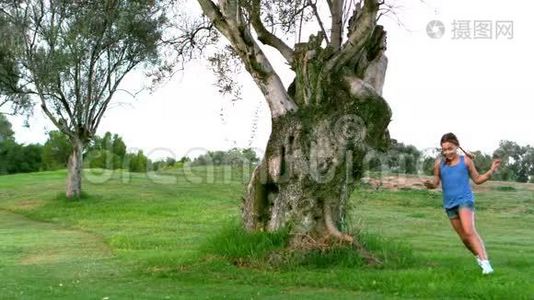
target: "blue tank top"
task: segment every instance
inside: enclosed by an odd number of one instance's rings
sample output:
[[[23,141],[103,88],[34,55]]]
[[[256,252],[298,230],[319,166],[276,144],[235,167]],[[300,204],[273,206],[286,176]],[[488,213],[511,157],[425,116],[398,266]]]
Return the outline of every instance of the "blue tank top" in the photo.
[[[469,202],[474,203],[474,197],[469,182],[469,172],[464,160],[464,156],[460,156],[460,162],[453,166],[447,165],[444,160],[441,161],[440,166],[440,175],[442,184],[444,208],[451,208],[463,203]]]

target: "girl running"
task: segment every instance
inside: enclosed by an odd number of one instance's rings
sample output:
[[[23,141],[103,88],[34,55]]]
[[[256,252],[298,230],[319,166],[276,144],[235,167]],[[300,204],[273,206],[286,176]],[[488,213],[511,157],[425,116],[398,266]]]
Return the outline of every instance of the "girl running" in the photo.
[[[483,242],[476,230],[475,226],[474,209],[474,196],[469,183],[469,176],[475,184],[481,184],[489,180],[500,164],[500,159],[493,160],[490,170],[483,174],[479,174],[476,169],[473,161],[474,155],[462,149],[456,136],[452,133],[448,133],[442,136],[440,143],[442,151],[442,158],[438,158],[435,162],[433,172],[434,176],[433,180],[427,180],[423,183],[427,188],[432,189],[436,188],[442,182],[444,208],[450,220],[452,226],[457,233],[468,250],[474,254],[479,265],[482,269],[482,274],[491,274],[493,271]],[[466,156],[461,156],[457,153],[458,147]]]

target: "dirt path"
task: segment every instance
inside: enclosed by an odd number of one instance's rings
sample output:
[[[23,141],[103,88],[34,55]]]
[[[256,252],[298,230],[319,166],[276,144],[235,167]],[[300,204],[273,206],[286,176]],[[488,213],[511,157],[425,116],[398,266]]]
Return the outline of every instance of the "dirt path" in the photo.
[[[396,175],[391,176],[384,176],[380,178],[374,178],[366,177],[362,179],[362,182],[368,184],[376,189],[385,189],[394,190],[410,188],[411,189],[425,189],[422,181],[433,178],[431,176],[403,175]],[[515,189],[534,191],[534,183],[522,183],[498,181],[489,181],[481,185],[477,185],[471,182],[471,186],[475,192],[480,191],[487,191],[500,188],[498,187],[511,187]]]

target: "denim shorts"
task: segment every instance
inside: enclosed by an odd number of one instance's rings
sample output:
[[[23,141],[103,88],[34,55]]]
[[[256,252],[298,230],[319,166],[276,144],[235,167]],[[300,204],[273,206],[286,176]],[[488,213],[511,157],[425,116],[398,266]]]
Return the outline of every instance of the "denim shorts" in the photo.
[[[470,211],[474,211],[474,203],[472,202],[464,202],[460,204],[450,208],[446,208],[445,210],[447,215],[449,219],[454,219],[459,217],[459,209],[462,208],[466,208],[472,210]]]

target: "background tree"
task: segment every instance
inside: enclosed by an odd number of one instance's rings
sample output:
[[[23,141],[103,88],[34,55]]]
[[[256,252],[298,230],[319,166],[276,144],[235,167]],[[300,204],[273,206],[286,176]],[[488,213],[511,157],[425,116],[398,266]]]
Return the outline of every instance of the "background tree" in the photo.
[[[154,162],[153,162],[151,166],[153,170],[159,170],[163,169],[176,167],[176,161],[175,159],[171,157],[166,157],[168,158],[158,160]]]
[[[115,157],[114,164],[114,169],[122,168],[123,166],[123,162],[127,152],[127,147],[125,143],[121,137],[114,133],[113,137],[112,146],[111,144],[112,151]]]
[[[9,121],[4,115],[0,113],[0,143],[7,140],[14,140],[14,133],[12,129],[12,125]]]
[[[528,182],[534,183],[534,147],[527,145],[525,150],[525,154],[523,158],[523,160],[522,167],[525,171]]]
[[[363,158],[370,149],[385,150],[389,143],[388,125],[391,117],[390,108],[381,95],[387,63],[384,53],[386,34],[382,26],[376,24],[383,2],[375,0],[358,1],[326,0],[320,8],[317,1],[245,0],[220,0],[217,4],[209,0],[198,0],[207,21],[198,23],[196,29],[190,31],[189,39],[195,39],[204,28],[207,32],[214,28],[226,38],[228,53],[240,61],[263,94],[270,108],[272,128],[265,155],[254,171],[243,202],[243,222],[246,229],[272,231],[291,225],[295,245],[323,238],[331,238],[352,241],[352,237],[342,233],[338,229],[345,218],[347,201],[362,173]],[[292,84],[286,89],[272,63],[261,47],[260,43],[277,50],[296,75]],[[290,47],[285,34],[292,33],[298,36],[302,28],[301,23],[316,27],[317,32],[304,41]],[[231,90],[232,82],[226,82],[227,90]],[[325,20],[332,20],[327,26]]]
[[[127,154],[126,158],[128,163],[129,169],[129,171],[134,172],[146,172],[150,163],[149,159],[145,156],[142,150],[140,150],[136,153],[131,153]]]
[[[385,167],[380,164],[384,164],[390,172],[404,174],[417,174],[417,163],[422,154],[415,146],[411,145],[406,145],[402,143],[392,139],[390,148],[387,152],[382,154],[377,155],[383,156],[377,161],[381,163],[377,166],[373,166],[376,171],[381,171],[383,167]]]
[[[250,148],[246,148],[241,151],[243,158],[250,162],[254,164],[257,164],[259,161],[259,159],[256,152],[252,149]]]
[[[0,143],[0,175],[7,174],[33,172],[40,171],[42,151],[42,146],[38,144],[22,145],[17,143],[13,140],[6,140]]]
[[[19,77],[20,79],[20,67],[17,63],[16,54],[21,44],[21,37],[17,35],[17,30],[16,25],[11,22],[9,16],[5,13],[0,13],[0,38],[2,42],[0,45],[0,108],[2,112],[10,114],[29,113],[31,106],[28,95],[20,92]],[[8,2],[3,0],[0,4],[3,6],[3,2]]]
[[[68,137],[72,147],[68,165],[67,197],[79,196],[81,191],[82,154],[86,146],[93,137],[108,106],[123,79],[129,72],[142,63],[150,64],[157,62],[157,47],[165,21],[160,1],[143,1],[111,0],[95,1],[30,0],[26,1],[0,1],[0,18],[18,39],[8,47],[8,57],[15,63],[8,69],[17,73],[16,85],[10,91],[9,95],[21,98],[28,97],[38,100],[43,111],[57,128]]]
[[[41,170],[54,170],[63,169],[67,167],[69,157],[72,151],[72,146],[69,140],[68,136],[57,130],[55,130],[48,133],[49,136],[47,140],[44,145],[42,155],[42,163]]]
[[[43,146],[39,144],[31,144],[27,145],[22,145],[19,154],[14,162],[18,167],[17,172],[35,172],[39,171],[42,163],[42,156]]]
[[[121,137],[116,134],[106,132],[103,137],[95,136],[92,142],[89,144],[86,155],[83,159],[86,161],[85,165],[90,168],[117,169],[125,167],[125,161],[127,147]]]
[[[8,119],[2,114],[0,114],[0,175],[27,172],[32,172],[39,171],[41,166],[41,159],[43,147],[37,144],[23,145],[16,143],[12,126]]]
[[[423,174],[430,176],[434,175],[433,174],[433,170],[436,158],[434,157],[428,156],[424,158],[422,167],[423,169]]]
[[[522,182],[528,182],[531,177],[534,176],[534,150],[530,145],[524,146],[518,145],[516,142],[504,140],[499,143],[499,148],[495,150],[493,155],[502,159],[502,167],[495,177],[500,180],[506,180]]]
[[[259,161],[254,150],[249,148],[243,149],[233,148],[226,151],[209,151],[205,154],[199,156],[193,160],[191,164],[194,166],[201,165],[214,165],[218,166],[223,165],[239,166],[243,166],[243,164],[249,164],[247,165],[255,164]]]
[[[492,157],[489,155],[480,151],[474,151],[472,152],[475,156],[474,162],[476,167],[479,172],[480,173],[481,173],[485,172],[491,168],[492,161]]]
[[[174,166],[176,168],[181,168],[186,164],[191,162],[191,159],[189,157],[185,156],[181,158],[180,159],[180,160],[175,163]]]

